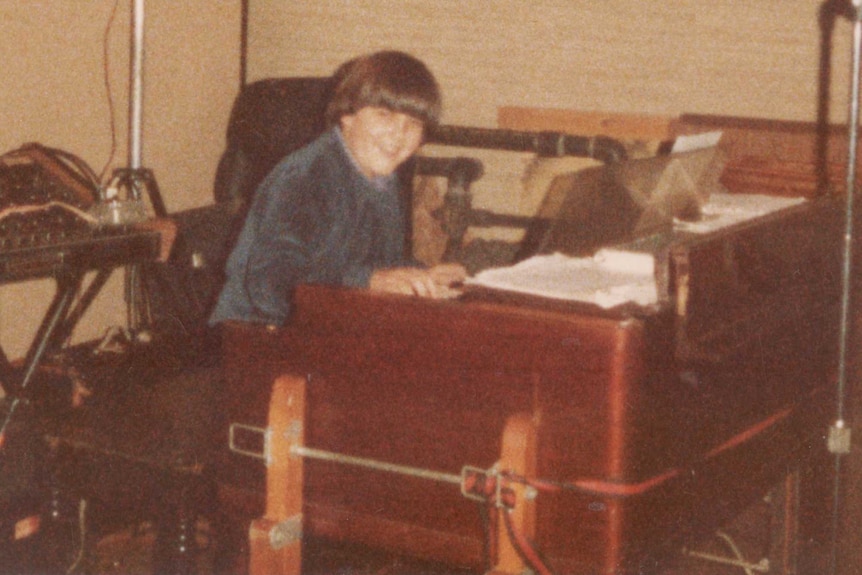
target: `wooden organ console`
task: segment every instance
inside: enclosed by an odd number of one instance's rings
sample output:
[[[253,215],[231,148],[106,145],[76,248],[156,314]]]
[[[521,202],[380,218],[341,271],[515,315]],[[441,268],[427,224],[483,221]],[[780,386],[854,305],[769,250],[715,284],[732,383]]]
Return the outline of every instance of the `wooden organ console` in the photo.
[[[792,473],[827,430],[839,302],[842,204],[824,197],[705,235],[672,232],[644,247],[655,256],[659,299],[653,307],[625,305],[610,309],[485,290],[469,290],[456,300],[434,301],[307,285],[296,291],[294,318],[282,329],[228,324],[224,341],[229,421],[266,429],[272,383],[282,376],[304,383],[305,414],[297,423],[309,448],[458,475],[463,468],[492,469],[506,448],[503,434],[512,417],[530,421],[535,433],[535,461],[526,479],[535,484],[533,540],[552,573],[579,575],[648,573],[683,546],[715,530]],[[481,506],[451,486],[313,459],[303,462],[302,503],[304,530],[472,569],[489,569],[487,530]],[[225,464],[225,491],[235,503],[245,497],[252,517],[263,514],[264,469],[232,452]],[[792,553],[787,552],[771,568],[792,573]]]

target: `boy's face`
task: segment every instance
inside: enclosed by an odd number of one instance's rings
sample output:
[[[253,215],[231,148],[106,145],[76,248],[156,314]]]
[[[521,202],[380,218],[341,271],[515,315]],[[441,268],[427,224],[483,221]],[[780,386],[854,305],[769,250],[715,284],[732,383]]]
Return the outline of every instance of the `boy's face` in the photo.
[[[367,106],[352,114],[342,116],[340,123],[343,136],[347,146],[364,175],[370,178],[390,175],[407,159],[415,152],[421,144],[424,132],[424,125],[422,121],[410,115],[375,106]]]

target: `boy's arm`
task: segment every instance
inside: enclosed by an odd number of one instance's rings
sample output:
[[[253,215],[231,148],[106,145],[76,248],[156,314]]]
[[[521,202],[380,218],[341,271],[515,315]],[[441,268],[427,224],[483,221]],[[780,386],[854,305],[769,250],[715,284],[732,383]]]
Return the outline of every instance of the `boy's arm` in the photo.
[[[272,185],[268,193],[261,194],[260,205],[254,207],[262,213],[258,220],[257,241],[251,245],[245,273],[244,283],[250,302],[260,317],[286,319],[289,313],[291,296],[294,289],[308,274],[309,260],[309,238],[319,221],[318,217],[307,212],[311,208],[303,203],[295,183],[285,181]]]

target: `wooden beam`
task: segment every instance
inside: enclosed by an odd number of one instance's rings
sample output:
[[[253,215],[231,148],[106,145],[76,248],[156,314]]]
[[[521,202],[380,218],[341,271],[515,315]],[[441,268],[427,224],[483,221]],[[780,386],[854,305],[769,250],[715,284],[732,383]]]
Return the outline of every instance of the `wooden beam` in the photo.
[[[553,131],[585,136],[602,135],[613,138],[661,141],[673,139],[675,135],[675,118],[656,115],[582,111],[565,109],[550,109],[510,106],[498,108],[498,127],[506,129],[536,131]]]

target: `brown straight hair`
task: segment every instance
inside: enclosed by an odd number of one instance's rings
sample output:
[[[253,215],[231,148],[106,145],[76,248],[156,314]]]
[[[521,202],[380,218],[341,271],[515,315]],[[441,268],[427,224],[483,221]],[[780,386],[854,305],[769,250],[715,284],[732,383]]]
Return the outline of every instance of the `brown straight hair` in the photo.
[[[336,124],[342,116],[355,113],[367,106],[381,107],[410,115],[422,121],[426,127],[438,124],[442,113],[442,99],[437,81],[424,63],[411,55],[398,51],[381,51],[353,59],[341,65],[333,76],[334,82],[333,94],[326,111],[326,121],[329,126]]]

